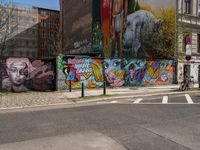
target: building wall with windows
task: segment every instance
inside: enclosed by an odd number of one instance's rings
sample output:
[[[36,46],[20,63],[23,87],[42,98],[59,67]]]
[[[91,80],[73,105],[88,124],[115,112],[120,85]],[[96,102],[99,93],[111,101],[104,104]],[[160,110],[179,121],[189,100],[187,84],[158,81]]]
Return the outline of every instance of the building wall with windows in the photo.
[[[47,9],[43,8],[38,8],[35,7],[36,10],[37,8],[38,13],[38,41],[37,39],[38,45],[38,57],[43,58],[56,56],[55,55],[59,53],[61,41],[60,36],[60,26],[59,28],[60,22],[60,11],[56,10]]]
[[[13,19],[15,19],[14,24],[16,27],[10,38],[7,43],[9,45],[7,48],[5,55],[8,56],[25,57],[37,57],[37,37],[36,39],[37,31],[37,12],[35,9],[29,8],[25,8],[16,7],[13,11],[13,15],[14,15]]]
[[[178,41],[178,51],[183,53],[184,55],[186,52],[186,47],[187,45],[191,45],[192,55],[192,59],[188,62],[187,62],[184,57],[183,59],[179,61],[178,70],[178,81],[181,82],[186,74],[186,70],[184,69],[187,64],[189,64],[189,69],[190,75],[194,76],[195,82],[197,82],[199,74],[198,73],[198,67],[200,64],[200,0],[177,0],[178,4],[177,9],[178,7],[178,13],[177,17],[179,30]]]
[[[11,18],[14,19],[13,24],[9,25],[12,26],[17,26],[14,28],[10,28],[15,30],[14,31],[10,36],[8,41],[7,42],[7,50],[6,50],[4,55],[6,56],[15,57],[24,57],[37,58],[35,57],[44,58],[49,58],[55,56],[56,56],[57,52],[60,48],[61,38],[60,40],[61,35],[60,30],[59,24],[60,26],[60,12],[61,11],[42,8],[35,7],[29,8],[24,8],[16,6],[13,11],[13,15],[15,16]]]

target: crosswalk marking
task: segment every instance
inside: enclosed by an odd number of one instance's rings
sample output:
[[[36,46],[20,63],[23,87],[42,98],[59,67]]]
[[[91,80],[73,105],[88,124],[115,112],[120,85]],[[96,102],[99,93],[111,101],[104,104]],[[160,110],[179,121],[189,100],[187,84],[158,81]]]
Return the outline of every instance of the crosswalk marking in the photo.
[[[136,99],[133,103],[136,104],[140,103],[143,99],[141,98]]]
[[[185,94],[186,99],[189,104],[194,104],[193,100],[192,99],[189,94]]]
[[[118,103],[118,101],[111,101],[111,103]]]
[[[163,102],[163,104],[167,104],[168,102],[168,96],[163,96],[162,104]]]
[[[194,102],[189,94],[184,94],[180,96],[177,96],[180,98],[176,99],[176,97],[163,96],[162,98],[160,97],[161,98],[155,97],[157,98],[149,99],[139,98],[139,97],[134,100],[130,99],[132,100],[128,101],[130,100],[126,101],[127,100],[123,101],[121,100],[117,101],[115,100],[111,101],[113,100],[108,101],[96,102],[99,104],[131,104],[129,103],[133,104],[199,104],[200,106],[200,102],[196,101],[196,100],[195,98]],[[169,99],[172,98],[172,99],[170,102]],[[185,102],[187,101],[187,103]],[[186,101],[185,100],[186,98]]]

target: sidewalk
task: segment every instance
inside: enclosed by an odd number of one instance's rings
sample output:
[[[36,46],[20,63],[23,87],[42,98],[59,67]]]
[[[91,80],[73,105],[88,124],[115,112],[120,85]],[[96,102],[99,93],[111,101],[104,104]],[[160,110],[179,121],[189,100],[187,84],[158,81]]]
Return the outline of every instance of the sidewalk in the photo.
[[[165,94],[163,93],[170,94],[174,94],[181,93],[176,90],[179,88],[179,85],[164,85],[166,86],[137,87],[133,87],[127,88],[129,87],[119,88],[107,88],[106,92],[107,96],[103,96],[103,89],[85,89],[85,98],[81,98],[81,90],[75,90],[70,93],[68,90],[64,91],[48,92],[38,92],[16,93],[0,93],[0,110],[5,109],[22,108],[29,107],[46,106],[53,105],[72,104],[81,103],[91,101],[96,101],[113,99],[126,98],[132,98],[142,96],[154,95]],[[195,87],[197,91],[198,85],[199,84],[195,84]]]

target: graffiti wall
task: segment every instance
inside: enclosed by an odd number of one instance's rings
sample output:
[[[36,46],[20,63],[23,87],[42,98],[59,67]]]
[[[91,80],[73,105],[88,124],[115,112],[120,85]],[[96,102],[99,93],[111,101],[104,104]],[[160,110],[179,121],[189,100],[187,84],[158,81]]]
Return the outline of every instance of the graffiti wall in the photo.
[[[199,67],[200,63],[194,63],[196,64],[191,64],[191,76],[195,77],[194,78],[194,82],[198,82],[198,78],[199,74],[198,75],[199,70]]]
[[[63,57],[59,56],[57,63],[58,73],[57,77],[58,85],[58,89],[68,89],[71,80],[72,88],[81,88],[81,82],[88,88],[97,88],[103,86],[104,77],[108,86],[114,87],[129,86],[134,86],[149,85],[153,84],[156,85],[167,84],[171,84],[174,82],[175,68],[175,62],[171,60],[163,60],[147,61],[144,59],[103,59],[105,60],[98,59],[86,58],[82,58],[74,57],[76,58]],[[103,70],[104,67],[104,71]]]
[[[200,63],[196,62],[198,63],[191,63],[190,66],[190,76],[192,76],[195,83],[196,82],[197,84],[198,80],[199,72],[198,74],[199,70],[199,67]],[[179,83],[183,81],[184,77],[184,65],[188,65],[185,63],[186,64],[182,63],[178,63],[178,81]]]
[[[163,84],[171,84],[173,83],[174,71],[175,67],[174,65],[174,61],[167,60],[163,61],[150,61],[134,59],[129,60],[123,59],[107,59],[104,61],[105,71],[105,75],[107,82],[110,86],[130,86],[145,85],[156,84],[154,85]]]
[[[109,58],[149,58],[163,58],[167,59],[171,58],[175,47],[174,40],[175,42],[175,29],[176,1],[174,0],[110,0],[93,0],[93,19],[93,23],[92,36],[93,44],[92,46],[94,50],[102,50],[104,57]]]
[[[147,61],[147,69],[146,69],[143,81],[144,85],[154,84],[158,85],[163,84],[172,84],[174,79],[175,71],[175,62],[171,60],[164,60],[160,61]]]
[[[69,85],[71,81],[72,88],[81,88],[81,84],[84,83],[84,86],[88,88],[92,88],[101,87],[103,84],[104,79],[103,78],[102,60],[100,59],[85,58],[81,58],[75,57],[76,58],[63,57],[59,56],[59,61],[57,61],[59,75],[58,76],[58,89],[64,89],[69,88]],[[63,84],[64,82],[64,86]]]
[[[143,84],[143,80],[146,68],[146,60],[135,60],[117,59],[105,59],[104,63],[105,69],[105,75],[107,82],[110,86],[124,86],[139,85]]]
[[[181,83],[183,81],[184,77],[184,63],[178,63],[178,73],[177,71],[178,77],[178,83]]]
[[[51,90],[55,90],[56,86],[56,75],[55,64],[55,60],[35,60],[27,58],[16,58],[8,57],[10,58],[5,58],[1,59],[0,63],[1,69],[0,67],[1,79],[1,89],[2,91],[15,92],[21,92],[31,90],[44,91]]]

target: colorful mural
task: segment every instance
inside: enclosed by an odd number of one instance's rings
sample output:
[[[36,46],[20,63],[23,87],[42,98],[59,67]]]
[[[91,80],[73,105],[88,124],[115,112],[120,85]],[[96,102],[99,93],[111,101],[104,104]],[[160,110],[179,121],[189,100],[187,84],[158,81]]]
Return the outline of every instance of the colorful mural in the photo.
[[[84,83],[85,87],[91,88],[100,87],[103,85],[103,77],[102,60],[98,59],[86,58],[73,58],[63,57],[62,62],[62,69],[60,66],[60,70],[61,68],[64,75],[65,80],[66,88],[68,88],[71,81],[72,88],[80,88],[82,83]]]
[[[58,83],[58,89],[68,89],[70,80],[72,84],[72,88],[81,88],[82,81],[87,88],[97,88],[103,86],[104,77],[107,84],[107,86],[117,87],[126,86],[135,86],[148,85],[155,84],[153,85],[164,84],[172,84],[174,79],[175,71],[175,62],[172,60],[160,60],[148,61],[144,59],[105,59],[103,60],[99,59],[95,59],[88,57],[82,57],[84,58],[78,57],[73,58],[65,57],[59,57],[59,61],[57,61]],[[104,71],[104,75],[103,74]]]
[[[156,84],[154,85],[161,84],[172,84],[173,82],[174,70],[175,66],[174,65],[174,61],[168,61],[170,60],[162,61],[154,61],[138,60],[134,59],[130,60],[122,59],[107,59],[104,61],[105,71],[105,75],[107,82],[110,86],[128,86],[145,85]]]
[[[158,60],[148,61],[144,59],[102,59],[87,57],[76,57],[58,56],[56,63],[54,59],[46,60],[37,60],[26,58],[15,58],[9,57],[0,59],[0,70],[1,74],[0,79],[1,91],[20,92],[31,90],[45,91],[48,90],[56,90],[56,81],[57,83],[57,90],[68,89],[71,81],[72,88],[81,88],[81,83],[84,83],[85,87],[90,88],[97,88],[103,86],[104,79],[106,80],[107,86],[117,87],[126,86],[137,86],[155,84],[155,85],[162,84],[172,84],[173,82],[175,71],[175,62],[171,60]],[[55,65],[57,65],[57,70],[55,70]],[[197,68],[196,66],[192,68]]]
[[[161,61],[148,61],[147,64],[147,68],[144,77],[143,81],[144,85],[156,84],[157,85],[164,84],[169,83],[167,84],[173,83],[173,78],[175,71],[175,66],[174,61],[163,60]]]
[[[105,69],[105,75],[107,82],[110,86],[123,86],[142,85],[143,81],[144,74],[146,67],[146,60],[135,60],[117,59],[105,59],[104,63]]]
[[[175,17],[176,13],[175,6],[176,5],[174,0],[139,0],[141,1],[135,0],[95,0],[95,4],[93,10],[99,10],[101,13],[93,12],[93,38],[93,43],[92,47],[103,51],[104,57],[109,58],[169,58],[169,53],[174,51],[175,47],[174,40],[175,42]]]
[[[31,90],[45,91],[48,90],[55,90],[56,80],[55,61],[53,60],[34,60],[27,58],[14,58],[10,57],[12,58],[6,58],[2,59],[0,63],[1,69],[1,89],[2,91],[15,92],[21,92]]]

